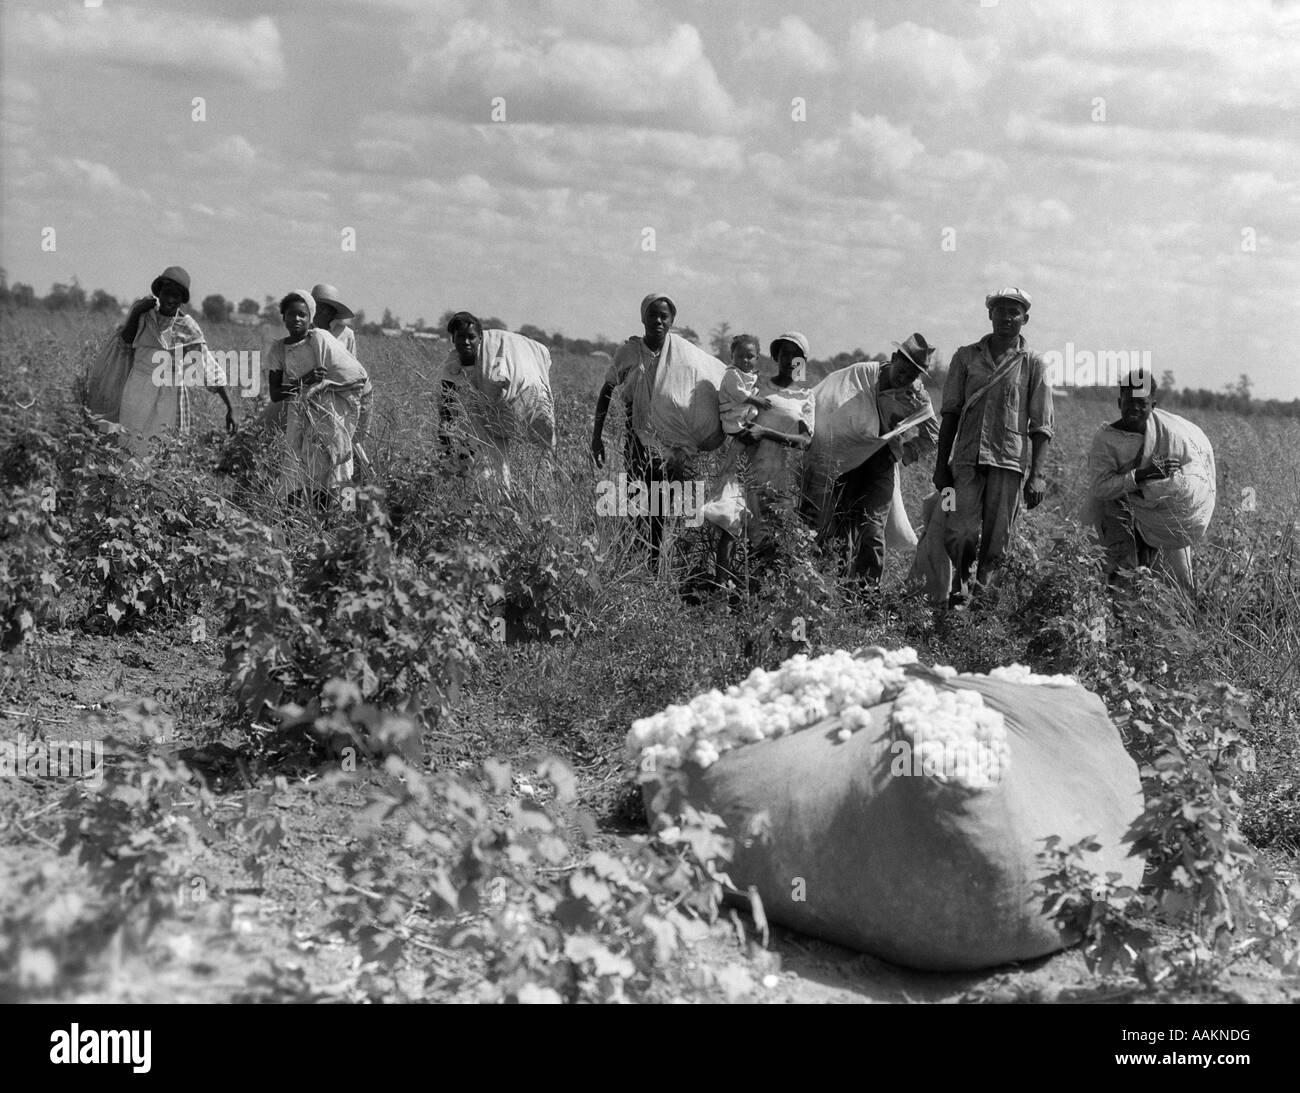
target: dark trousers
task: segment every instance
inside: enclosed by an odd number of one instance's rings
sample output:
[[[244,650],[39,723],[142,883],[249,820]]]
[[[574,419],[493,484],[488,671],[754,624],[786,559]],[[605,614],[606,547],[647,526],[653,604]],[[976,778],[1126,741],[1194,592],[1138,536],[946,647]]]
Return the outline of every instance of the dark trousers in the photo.
[[[857,467],[839,476],[833,486],[831,532],[832,537],[856,535],[858,546],[852,570],[853,575],[865,577],[873,583],[878,583],[883,573],[886,545],[885,529],[893,499],[895,480],[895,456],[886,445]]]

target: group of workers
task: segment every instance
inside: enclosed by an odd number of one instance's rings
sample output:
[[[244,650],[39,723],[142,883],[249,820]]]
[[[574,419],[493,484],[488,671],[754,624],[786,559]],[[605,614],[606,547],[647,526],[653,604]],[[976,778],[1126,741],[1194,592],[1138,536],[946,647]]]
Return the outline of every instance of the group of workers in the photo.
[[[735,548],[742,537],[759,563],[773,548],[770,519],[779,507],[799,514],[824,542],[849,541],[852,573],[870,585],[881,581],[891,526],[911,531],[901,504],[899,469],[933,455],[935,500],[926,507],[932,555],[940,538],[951,573],[943,603],[960,609],[994,583],[1021,504],[1034,509],[1046,496],[1045,459],[1054,431],[1052,389],[1047,367],[1022,336],[1032,306],[1028,292],[1008,286],[984,298],[991,332],[954,352],[936,415],[924,382],[932,376],[935,348],[918,332],[895,344],[889,361],[852,363],[811,386],[806,373],[810,342],[793,330],[768,343],[775,374],[759,375],[760,342],[750,334],[733,338],[727,365],[672,331],[678,307],[666,294],[649,293],[640,304],[641,331],[615,353],[596,400],[591,453],[598,468],[605,465],[604,425],[615,399],[625,407],[622,457],[628,479],[652,490],[694,480],[697,455],[722,449],[703,514],[718,530],[715,573],[720,584],[736,583]],[[286,336],[271,343],[267,362],[272,404],[263,419],[283,427],[282,494],[323,508],[365,465],[373,389],[336,288],[320,283],[310,292],[290,291],[279,303]],[[1169,514],[1182,494],[1168,487],[1198,460],[1213,503],[1213,458],[1203,434],[1182,419],[1158,410],[1152,378],[1137,374],[1119,384],[1119,418],[1098,430],[1090,455],[1087,520],[1095,526],[1106,553],[1108,574],[1162,562],[1187,589],[1191,587],[1190,545],[1205,527]],[[457,312],[447,325],[453,346],[439,379],[440,421],[444,438],[468,422],[462,454],[481,459],[509,485],[508,446],[521,438],[554,453],[556,433],[548,347],[517,333],[485,329],[473,313]],[[157,350],[206,348],[199,324],[179,310],[189,299],[189,275],[171,266],[151,284],[151,295],[135,303],[117,337],[133,356],[119,399],[123,442],[139,453],[163,428],[190,429],[186,386],[149,383]],[[205,382],[225,403],[227,430],[235,431],[230,401],[217,365]],[[656,509],[649,521],[651,559],[657,558],[665,513]]]

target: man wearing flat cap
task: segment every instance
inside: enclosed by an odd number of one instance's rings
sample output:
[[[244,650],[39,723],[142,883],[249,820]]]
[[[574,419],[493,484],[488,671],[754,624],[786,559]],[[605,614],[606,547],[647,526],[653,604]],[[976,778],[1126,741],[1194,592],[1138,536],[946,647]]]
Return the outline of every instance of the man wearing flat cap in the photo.
[[[1043,468],[1054,425],[1051,389],[1043,359],[1029,349],[1020,331],[1028,323],[1031,298],[1017,287],[1008,287],[987,296],[985,302],[993,331],[978,342],[959,348],[953,357],[944,389],[934,484],[943,496],[949,513],[944,542],[954,568],[949,605],[964,605],[967,593],[987,587],[1003,557],[1022,497],[1030,510],[1042,502],[1046,489]],[[972,563],[975,567],[974,588],[967,584]]]

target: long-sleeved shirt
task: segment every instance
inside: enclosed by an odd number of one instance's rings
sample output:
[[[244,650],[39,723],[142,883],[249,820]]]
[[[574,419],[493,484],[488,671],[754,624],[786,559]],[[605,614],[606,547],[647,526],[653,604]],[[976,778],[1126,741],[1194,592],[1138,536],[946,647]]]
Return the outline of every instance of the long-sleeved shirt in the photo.
[[[1094,437],[1088,461],[1089,477],[1089,496],[1098,501],[1113,500],[1138,491],[1141,487],[1134,475],[1141,466],[1143,449],[1148,446],[1148,435],[1154,435],[1154,419],[1150,419],[1143,433],[1129,432],[1108,424],[1101,427]]]
[[[944,388],[941,413],[961,413],[968,397],[987,383],[994,373],[1014,355],[1020,358],[1015,370],[966,409],[953,444],[952,465],[987,465],[1027,473],[1032,455],[1031,435],[1038,433],[1050,438],[1054,432],[1053,402],[1046,367],[1041,357],[1028,349],[1022,337],[996,361],[989,348],[990,334],[978,342],[958,349],[954,354]]]

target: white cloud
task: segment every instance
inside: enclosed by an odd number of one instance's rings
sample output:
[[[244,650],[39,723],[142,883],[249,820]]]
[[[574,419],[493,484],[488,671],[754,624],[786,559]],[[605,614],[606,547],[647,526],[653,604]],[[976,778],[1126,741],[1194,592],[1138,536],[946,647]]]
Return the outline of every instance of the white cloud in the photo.
[[[283,86],[285,72],[279,29],[268,15],[241,22],[188,14],[182,21],[159,17],[125,4],[110,3],[99,8],[67,7],[57,12],[20,10],[12,15],[7,31],[10,48],[62,58],[88,58],[138,69],[154,69],[190,76],[198,72],[219,74],[269,91]]]
[[[1270,139],[1191,130],[1155,130],[1109,122],[1066,124],[1014,111],[1005,122],[1005,136],[1014,143],[1032,146],[1049,152],[1110,160],[1140,161],[1168,159],[1183,161],[1225,160],[1261,164],[1296,164],[1296,151],[1283,139]]]
[[[259,167],[259,154],[252,144],[242,135],[231,134],[203,151],[189,154],[187,158],[191,164],[209,174],[215,171],[229,172],[239,174],[247,174]]]
[[[773,66],[798,74],[826,75],[838,71],[839,63],[831,46],[801,19],[793,15],[783,16],[776,29],[765,28],[750,32],[740,55],[740,59],[766,66]]]
[[[990,37],[963,39],[906,21],[881,31],[869,17],[854,24],[849,33],[848,51],[861,72],[879,78],[885,85],[927,93],[933,106],[971,101],[985,86],[998,68],[997,43]]]
[[[79,158],[68,159],[56,158],[53,162],[62,175],[79,187],[87,187],[98,194],[148,202],[152,200],[146,191],[132,187],[123,182],[116,171],[102,163]]]
[[[434,40],[410,42],[412,87],[424,105],[444,110],[449,100],[488,122],[493,98],[504,99],[505,121],[576,121],[653,118],[670,128],[720,130],[732,128],[741,116],[706,55],[699,32],[689,24],[677,24],[667,33],[630,46],[571,35],[515,35],[510,27],[464,19],[440,31]]]
[[[1075,219],[1073,212],[1065,202],[1057,198],[1045,198],[1037,201],[1019,196],[1010,203],[1009,210],[1016,224],[1023,229],[1034,231],[1049,231],[1070,225]]]

